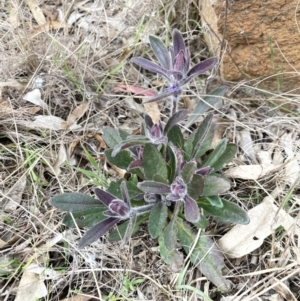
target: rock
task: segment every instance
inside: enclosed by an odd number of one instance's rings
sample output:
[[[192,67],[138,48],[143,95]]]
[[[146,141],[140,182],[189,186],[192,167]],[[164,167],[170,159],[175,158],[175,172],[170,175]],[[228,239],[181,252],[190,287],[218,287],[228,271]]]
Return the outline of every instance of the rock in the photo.
[[[227,1],[221,0],[202,0],[201,17],[203,26],[206,32],[205,37],[206,41],[214,54],[219,54],[224,32],[225,34],[225,43],[223,49],[224,54],[221,63],[221,75],[224,80],[231,81],[240,81],[244,79],[251,80],[252,84],[259,84],[259,87],[264,89],[282,91],[292,91],[295,95],[295,89],[300,89],[300,78],[298,70],[300,70],[300,8],[297,1],[287,0],[228,0],[227,17],[225,15]],[[214,35],[213,31],[218,35],[219,39]]]

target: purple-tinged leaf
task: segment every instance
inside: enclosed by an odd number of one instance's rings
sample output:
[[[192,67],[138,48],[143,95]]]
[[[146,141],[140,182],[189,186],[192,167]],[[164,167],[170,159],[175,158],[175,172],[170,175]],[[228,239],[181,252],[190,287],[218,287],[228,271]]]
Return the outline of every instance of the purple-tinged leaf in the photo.
[[[98,198],[102,203],[108,207],[112,200],[116,199],[116,197],[107,192],[102,189],[96,187],[96,188],[93,189],[94,192]]]
[[[139,182],[137,185],[137,187],[146,193],[148,192],[149,193],[159,194],[168,193],[170,192],[170,188],[168,185],[161,183],[153,181],[142,181],[144,182]]]
[[[64,193],[66,194],[61,194],[53,197],[49,200],[49,204],[61,210],[61,211],[65,211],[74,212],[84,210],[91,208],[102,207],[102,205],[100,201],[88,195],[79,193]]]
[[[165,98],[170,96],[176,92],[173,91],[165,91],[155,96],[150,98],[143,102],[143,104],[148,103],[154,102]]]
[[[120,220],[120,218],[119,214],[113,212],[109,210],[104,211],[103,214],[107,217],[105,218],[110,217],[119,218]]]
[[[184,76],[184,73],[182,71],[178,70],[168,70],[168,77],[172,83],[173,84],[174,84],[172,80],[173,79],[177,80],[175,81],[177,82],[181,80]],[[176,90],[173,92],[177,92]]]
[[[128,169],[129,170],[136,168],[140,168],[139,167],[141,168],[143,164],[143,161],[139,159],[135,160],[129,164]]]
[[[149,233],[152,239],[154,239],[158,237],[161,233],[166,223],[167,218],[168,214],[168,207],[163,203],[157,203],[159,204],[155,204],[150,213],[148,225]]]
[[[121,142],[115,146],[111,154],[112,157],[114,157],[122,150],[124,150],[132,146],[138,145],[142,144],[142,145],[150,142],[150,140],[144,136],[138,135],[140,136],[134,137],[128,137],[127,140]]]
[[[168,122],[166,124],[164,129],[164,133],[167,134],[174,125],[175,125],[187,116],[188,112],[188,110],[179,110],[169,118]]]
[[[79,248],[82,248],[92,243],[101,237],[111,228],[118,222],[121,221],[117,218],[111,217],[97,224],[87,231],[81,239],[80,238],[79,244]]]
[[[130,60],[130,61],[143,68],[152,72],[162,75],[167,78],[168,78],[167,70],[154,63],[151,61],[141,57],[135,57]]]
[[[120,184],[121,195],[122,193],[122,198],[124,202],[127,206],[131,207],[130,198],[128,192],[127,186],[126,185],[126,181],[122,181],[121,186]]]
[[[176,201],[183,200],[187,192],[187,187],[185,183],[181,177],[179,176],[177,176],[173,182],[170,187],[170,191],[171,191],[166,197],[166,199],[172,201]]]
[[[146,113],[144,115],[144,120],[147,128],[151,128],[154,124],[151,117]]]
[[[173,46],[175,58],[176,58],[177,54],[181,51],[183,51],[185,54],[185,45],[183,37],[180,31],[176,29],[174,29],[173,32]]]
[[[116,199],[114,199],[109,205],[109,210],[117,215],[116,217],[118,217],[121,219],[125,219],[129,218],[131,213],[131,209],[129,205],[122,200]],[[107,214],[106,212],[105,214]]]
[[[186,70],[186,61],[184,56],[184,52],[182,51],[181,51],[176,55],[173,68],[174,71],[180,71],[183,75],[185,68]],[[181,78],[178,78],[178,80],[181,80],[182,76]]]
[[[189,70],[187,74],[188,77],[184,80],[184,83],[186,83],[192,79],[194,77],[204,73],[212,68],[217,64],[218,60],[218,58],[216,57],[211,57],[213,58],[209,58],[199,63]]]
[[[213,168],[209,166],[204,166],[206,167],[203,167],[197,170],[196,173],[197,175],[201,175],[204,176],[209,175],[213,170],[214,172],[214,168]]]
[[[196,223],[199,222],[200,218],[200,213],[199,208],[195,200],[189,197],[190,196],[185,196],[184,201],[184,209],[185,219],[190,222],[192,223]]]
[[[159,61],[162,66],[163,67],[168,70],[171,66],[170,61],[170,55],[167,48],[163,42],[161,40],[154,36],[149,36],[150,44],[151,47],[155,55]]]
[[[164,136],[162,124],[159,120],[159,122],[158,124],[154,124],[152,127],[147,129],[148,133],[147,132],[149,138],[151,142],[152,143],[157,145],[158,144],[166,144],[167,142],[168,141],[166,136]]]

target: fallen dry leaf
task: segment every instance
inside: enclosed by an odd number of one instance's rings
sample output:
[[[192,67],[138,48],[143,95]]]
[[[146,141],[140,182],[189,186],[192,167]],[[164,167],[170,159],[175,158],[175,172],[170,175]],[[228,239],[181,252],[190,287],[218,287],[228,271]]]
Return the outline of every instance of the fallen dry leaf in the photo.
[[[256,158],[255,151],[254,151],[252,138],[249,130],[248,129],[244,129],[236,134],[239,141],[239,145],[247,156],[251,159],[252,162],[257,163]]]
[[[27,268],[23,273],[18,287],[16,296],[15,301],[32,301],[47,296],[48,292],[43,280],[41,280],[38,274],[31,271],[30,270],[31,267],[35,266],[35,264],[30,264]]]
[[[146,103],[144,104],[145,110],[147,113],[152,119],[153,123],[158,124],[160,120],[160,111],[157,102],[153,102],[151,103]]]
[[[67,123],[62,118],[51,115],[47,116],[41,115],[39,115],[35,117],[33,122],[27,122],[27,126],[33,128],[40,128],[52,130],[65,130],[67,127]]]
[[[48,109],[48,105],[41,99],[41,93],[39,89],[33,89],[33,90],[27,93],[23,96],[23,99],[41,107],[46,110]]]
[[[59,300],[62,301],[87,301],[91,299],[92,297],[80,295],[76,295],[65,299]]]
[[[149,90],[139,87],[131,85],[119,85],[113,88],[113,92],[117,93],[120,92],[130,92],[136,95],[140,95],[147,96],[151,97],[156,95],[157,93],[153,91]]]
[[[50,172],[52,174],[58,176],[61,172],[60,166],[65,162],[68,160],[67,152],[65,147],[63,143],[61,143],[57,157],[55,162],[52,167],[47,167],[46,170]]]
[[[46,23],[46,19],[43,13],[43,12],[38,5],[39,3],[39,1],[37,0],[26,0],[27,4],[29,7],[31,11],[34,18],[39,25],[42,25]]]
[[[71,27],[67,24],[61,22],[55,21],[49,21],[44,24],[35,28],[32,32],[30,36],[32,38],[40,34],[40,33],[47,32],[51,30],[54,30],[64,28],[69,28]]]
[[[9,114],[13,112],[14,110],[8,101],[7,101],[0,99],[0,116],[3,115]]]
[[[67,120],[67,127],[68,129],[72,129],[77,126],[76,122],[79,118],[83,116],[83,115],[87,110],[89,107],[89,102],[84,102],[75,108],[68,117]]]
[[[236,225],[218,241],[218,246],[225,255],[230,258],[239,258],[253,251],[262,245],[265,238],[274,232],[277,227],[282,226],[288,231],[292,229],[296,221],[287,213],[273,204],[273,198],[268,196],[264,200],[263,202],[247,212],[250,218],[250,223],[247,225]]]
[[[248,180],[256,180],[265,176],[276,172],[283,169],[282,168],[287,164],[283,163],[284,164],[265,164],[257,165],[259,164],[253,165],[243,165],[231,168],[224,172],[225,176],[232,178],[236,178]]]
[[[25,176],[22,176],[15,184],[10,190],[10,191],[7,196],[8,197],[8,201],[4,207],[4,210],[10,212],[14,212],[17,208],[22,199],[22,196],[26,186],[27,181]]]
[[[287,286],[287,285],[280,280],[281,279],[274,278],[270,279],[270,283],[272,284],[276,284],[272,289],[276,291],[284,300],[294,301],[298,301],[297,300],[294,295]]]
[[[19,6],[17,1],[11,1],[11,5],[9,11],[9,16],[8,20],[14,29],[18,27],[20,23],[19,18],[18,12],[19,10]]]

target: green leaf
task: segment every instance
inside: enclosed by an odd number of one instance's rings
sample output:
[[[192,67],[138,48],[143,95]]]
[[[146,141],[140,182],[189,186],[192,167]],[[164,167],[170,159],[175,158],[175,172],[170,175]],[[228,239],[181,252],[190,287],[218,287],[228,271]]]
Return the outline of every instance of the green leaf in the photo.
[[[203,128],[203,132],[201,133],[200,129],[199,131],[201,135],[202,133],[203,134],[198,141],[193,150],[192,159],[198,160],[197,159],[199,158],[211,148],[211,146],[215,131],[216,127],[216,125],[212,123],[207,125],[206,132]],[[195,136],[194,142],[197,140]],[[199,129],[202,127],[200,125],[200,127]]]
[[[216,161],[221,157],[225,150],[227,145],[227,139],[225,138],[221,140],[213,151],[205,158],[201,164],[201,166],[213,166]]]
[[[184,263],[183,256],[183,254],[177,250],[175,249],[171,250],[171,251],[167,249],[165,243],[163,234],[161,234],[158,239],[160,254],[160,255],[162,259],[166,264],[170,265],[172,270],[176,271],[181,270]]]
[[[170,67],[170,56],[169,52],[167,48],[161,40],[154,36],[149,36],[150,44],[153,51],[156,57],[157,57],[161,64],[165,69],[169,69]]]
[[[208,220],[204,217],[206,216],[201,215],[200,221],[196,223],[193,223],[194,226],[198,228],[204,229],[207,228],[208,224]]]
[[[204,188],[204,177],[201,175],[194,174],[192,180],[187,186],[187,191],[189,196],[195,200],[202,196]]]
[[[107,159],[110,163],[122,169],[127,169],[130,163],[134,160],[131,156],[130,152],[127,150],[123,150],[116,154],[116,156],[112,156],[112,149],[109,149],[104,152]]]
[[[173,148],[168,145],[167,153],[169,158],[168,163],[167,161],[168,174],[168,178],[170,183],[172,183],[174,181],[175,177],[175,175],[177,167],[177,158],[174,152]]]
[[[49,200],[49,204],[61,210],[62,211],[67,211],[72,212],[84,210],[89,208],[102,207],[102,204],[100,200],[93,198],[90,196],[85,194],[77,193],[66,193],[59,195],[55,196]]]
[[[211,205],[217,207],[221,208],[223,207],[223,203],[221,198],[217,195],[213,195],[215,196],[210,196],[206,197],[206,201],[207,199]]]
[[[130,137],[116,145],[113,149],[112,153],[111,154],[113,157],[117,155],[121,150],[127,149],[130,147],[138,145],[144,145],[150,142],[150,139],[147,138],[143,136],[132,136],[134,137]]]
[[[167,185],[169,184],[168,179],[169,178],[164,177],[159,174],[155,174],[157,175],[154,175],[153,179],[155,182],[159,182]]]
[[[198,205],[203,208],[206,212],[214,216],[218,217],[218,219],[225,223],[244,224],[248,224],[250,221],[249,217],[246,211],[245,211],[237,205],[226,200],[222,199],[223,207],[219,207],[213,206],[206,198],[202,198],[198,200],[197,201]]]
[[[192,114],[190,116],[188,120],[185,125],[185,127],[189,127],[198,119],[200,115],[204,114],[209,108],[214,107],[215,104],[220,101],[225,94],[227,90],[227,86],[221,86],[212,91],[200,100]]]
[[[108,238],[109,241],[118,241],[122,239],[123,239],[129,223],[130,221],[128,220],[124,222],[116,227],[116,229],[112,230],[109,235]],[[143,222],[148,219],[148,215],[146,214],[138,217],[137,218],[137,219],[133,229],[132,234],[133,235],[138,231],[141,224]]]
[[[164,236],[164,240],[166,248],[170,251],[175,250],[175,247],[177,239],[177,225],[174,221],[174,219],[172,219],[167,226],[163,234]]]
[[[154,239],[158,237],[161,233],[166,223],[167,218],[168,214],[168,207],[163,203],[158,203],[152,208],[150,213],[148,227],[151,238]]]
[[[107,207],[103,206],[101,207],[91,208],[71,213],[67,213],[64,217],[63,219],[63,223],[68,227],[75,227],[74,220],[75,220],[78,227],[91,227],[105,219],[107,219],[107,216],[103,215],[103,211],[107,210]],[[73,219],[72,217],[73,214]]]
[[[110,193],[111,194],[117,198],[120,199],[122,199],[122,195],[121,193],[120,186],[123,180],[124,179],[121,179],[117,181],[112,181],[109,186],[106,190],[106,192]]]
[[[161,257],[166,264],[171,264],[173,255],[175,250],[169,251],[165,245],[164,239],[164,235],[160,235],[158,239],[159,246],[160,250],[160,253]]]
[[[218,171],[222,169],[225,164],[229,163],[233,159],[235,155],[237,150],[237,146],[234,144],[228,144],[225,149],[221,156],[212,166],[214,169],[214,171]]]
[[[192,157],[193,147],[193,143],[195,136],[196,131],[194,131],[194,132],[190,134],[190,135],[185,142],[185,150],[183,154],[184,154],[184,160],[188,162],[192,160],[192,159],[191,155]]]
[[[143,164],[145,176],[145,178],[149,180],[153,180],[153,179],[156,174],[160,174],[163,177],[167,178],[168,174],[166,163],[163,158],[162,156],[154,145],[150,144],[146,144],[144,148],[143,155]]]
[[[176,288],[179,290],[189,290],[198,295],[205,301],[213,301],[210,297],[205,294],[205,293],[198,289],[189,285],[180,285]]]
[[[120,136],[119,130],[115,129],[111,127],[103,127],[103,138],[107,145],[111,148],[115,147],[115,146],[123,140]]]
[[[176,147],[182,150],[183,150],[184,145],[184,141],[183,136],[181,132],[180,127],[177,125],[175,125],[169,130],[167,135],[169,143],[171,142]]]
[[[121,129],[118,129],[119,135],[120,136],[122,140],[126,140],[127,138],[130,134],[125,131]]]
[[[178,237],[179,241],[183,248],[186,254],[190,254],[190,259],[193,264],[215,285],[220,289],[224,291],[228,291],[230,289],[229,284],[226,280],[222,275],[222,270],[224,266],[224,259],[222,254],[212,240],[202,232],[201,233],[197,241],[196,240],[196,234],[192,230],[181,218],[177,218],[178,232]],[[194,246],[193,250],[191,248]]]
[[[188,113],[188,110],[182,110],[178,111],[170,117],[168,121],[165,126],[164,131],[165,134],[167,134],[171,129],[173,127],[180,121],[185,118]]]
[[[196,169],[196,163],[195,161],[191,161],[186,164],[185,165],[182,169],[180,173],[182,178],[186,184],[190,183],[192,180],[194,173],[195,175]]]
[[[204,177],[204,185],[203,196],[212,196],[217,195],[221,193],[223,193],[229,190],[231,186],[229,180],[221,176],[217,175],[209,175]]]
[[[130,199],[136,199],[136,198],[139,194],[143,193],[137,186],[137,179],[134,177],[133,177],[129,179],[131,180],[126,181],[126,184],[128,192]],[[122,199],[122,195],[120,190],[120,186],[124,179],[119,179],[121,180],[111,182],[109,186],[106,191],[116,197],[120,199]]]

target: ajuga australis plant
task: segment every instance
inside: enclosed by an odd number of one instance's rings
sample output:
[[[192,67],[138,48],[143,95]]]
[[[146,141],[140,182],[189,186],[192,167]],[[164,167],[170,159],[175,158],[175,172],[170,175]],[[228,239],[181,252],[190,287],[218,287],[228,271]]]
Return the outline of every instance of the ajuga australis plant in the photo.
[[[158,239],[161,258],[174,269],[179,269],[183,262],[182,251],[190,255],[190,262],[221,290],[229,290],[229,284],[222,275],[224,264],[223,256],[211,238],[204,233],[208,223],[207,218],[212,216],[217,222],[247,224],[249,220],[247,213],[237,205],[228,201],[222,197],[230,188],[230,181],[219,172],[230,161],[236,153],[236,145],[230,143],[224,138],[212,151],[211,146],[216,126],[213,120],[213,114],[207,114],[200,125],[191,134],[183,133],[179,125],[188,115],[188,110],[177,110],[183,86],[196,76],[202,74],[214,66],[218,60],[214,57],[203,61],[190,69],[190,54],[179,31],[176,28],[173,32],[173,46],[168,48],[156,37],[150,35],[150,45],[160,65],[141,57],[132,58],[131,62],[149,71],[158,73],[166,78],[169,86],[165,92],[147,100],[147,102],[170,98],[173,104],[170,116],[165,125],[161,122],[154,123],[149,115],[145,114],[141,128],[141,134],[132,136],[123,130],[109,127],[103,128],[103,137],[109,148],[104,152],[109,163],[127,171],[127,177],[111,183],[107,189],[94,188],[94,197],[77,193],[68,193],[55,196],[50,200],[50,204],[67,213],[63,222],[68,226],[74,226],[74,222],[80,227],[87,226],[91,227],[79,241],[79,247],[83,248],[100,238],[109,230],[114,227],[108,236],[110,240],[122,239],[122,245],[126,244],[142,223],[148,220],[148,230],[152,239]],[[216,96],[225,94],[226,89],[222,86],[208,95],[207,101],[214,101]],[[206,111],[209,106],[196,107],[196,113]]]

